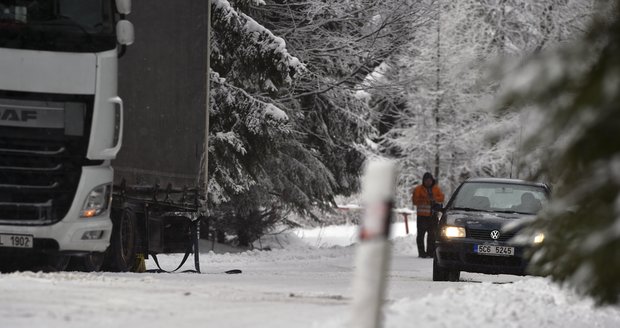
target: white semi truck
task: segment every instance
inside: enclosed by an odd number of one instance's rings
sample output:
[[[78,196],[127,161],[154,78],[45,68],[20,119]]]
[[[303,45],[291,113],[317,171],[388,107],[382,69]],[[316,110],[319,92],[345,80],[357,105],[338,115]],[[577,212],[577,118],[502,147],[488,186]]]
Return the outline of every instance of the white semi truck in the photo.
[[[123,103],[117,92],[118,57],[133,40],[133,25],[124,18],[131,10],[131,0],[0,0],[0,245],[1,267],[30,262],[44,263],[56,269],[64,269],[71,258],[86,270],[96,270],[100,267],[113,230],[110,207],[114,177],[111,162],[120,150],[123,138]]]
[[[128,0],[0,0],[0,271],[44,266],[53,270],[65,269],[126,271],[135,269],[136,259],[158,253],[183,252],[193,245],[195,251],[197,220],[188,223],[187,217],[198,218],[203,171],[201,164],[204,147],[206,104],[206,34],[209,1],[201,0],[151,0],[132,3]],[[139,32],[134,44],[133,23]],[[124,18],[131,12],[132,24]]]

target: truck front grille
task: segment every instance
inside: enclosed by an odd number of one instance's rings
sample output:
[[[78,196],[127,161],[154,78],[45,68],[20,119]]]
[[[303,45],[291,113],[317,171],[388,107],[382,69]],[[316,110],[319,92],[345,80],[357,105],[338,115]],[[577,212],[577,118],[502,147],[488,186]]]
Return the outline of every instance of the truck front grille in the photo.
[[[59,140],[46,140],[9,138],[3,137],[0,141],[0,221],[15,221],[15,223],[26,223],[31,220],[42,224],[56,222],[65,216],[73,200],[80,177],[83,152],[70,142]],[[0,133],[4,134],[4,128],[0,127]]]
[[[0,223],[19,225],[42,225],[55,223],[65,217],[75,197],[83,166],[99,164],[86,160],[86,155],[90,132],[90,123],[92,115],[92,97],[81,97],[81,102],[85,104],[86,112],[79,124],[84,128],[81,134],[67,133],[67,129],[60,127],[7,126],[0,124]],[[10,94],[11,105],[19,102],[20,97],[25,97],[24,103],[32,102],[31,98],[40,99],[35,95]],[[76,102],[76,97],[64,96],[49,96],[56,103],[66,101]],[[9,97],[0,91],[0,102]]]

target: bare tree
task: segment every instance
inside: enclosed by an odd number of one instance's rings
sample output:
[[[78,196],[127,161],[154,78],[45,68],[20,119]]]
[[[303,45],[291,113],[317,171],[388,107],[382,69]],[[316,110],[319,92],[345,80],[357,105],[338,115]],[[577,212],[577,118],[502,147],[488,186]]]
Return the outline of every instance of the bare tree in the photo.
[[[511,176],[511,161],[520,146],[519,137],[523,121],[518,114],[498,114],[487,110],[501,83],[492,68],[503,62],[508,63],[580,35],[592,8],[590,0],[577,1],[551,0],[534,2],[522,0],[482,0],[478,1],[434,1],[432,19],[416,29],[404,52],[385,69],[384,78],[377,83],[389,86],[388,90],[377,88],[374,104],[390,105],[383,98],[399,99],[397,106],[375,106],[375,117],[385,117],[385,111],[389,112],[391,127],[383,127],[382,136],[377,139],[381,149],[400,158],[403,175],[401,201],[408,202],[408,189],[419,180],[425,171],[434,171],[448,191],[468,176]],[[513,67],[506,64],[500,66]]]

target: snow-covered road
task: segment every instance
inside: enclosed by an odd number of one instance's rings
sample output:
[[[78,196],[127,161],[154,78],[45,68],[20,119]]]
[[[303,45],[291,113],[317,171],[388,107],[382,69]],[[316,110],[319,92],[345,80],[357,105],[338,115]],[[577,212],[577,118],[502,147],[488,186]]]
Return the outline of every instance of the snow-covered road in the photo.
[[[0,327],[253,327],[344,327],[349,313],[354,247],[317,248],[293,242],[285,249],[227,254],[204,253],[201,258],[203,274],[59,273],[13,273],[0,275]],[[460,283],[440,283],[431,281],[432,260],[416,258],[414,236],[394,240],[394,254],[389,279],[388,301],[385,307],[387,327],[527,327],[620,327],[620,310],[613,308],[595,309],[589,300],[583,300],[541,278],[464,274]],[[171,267],[180,260],[180,256],[161,256],[163,266]],[[229,275],[222,272],[238,268],[244,273]]]

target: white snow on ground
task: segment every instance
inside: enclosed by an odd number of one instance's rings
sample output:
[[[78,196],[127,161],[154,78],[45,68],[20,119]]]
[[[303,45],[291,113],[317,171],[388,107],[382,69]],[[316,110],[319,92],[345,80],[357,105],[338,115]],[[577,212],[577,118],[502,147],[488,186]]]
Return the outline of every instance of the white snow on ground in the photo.
[[[195,327],[345,327],[349,312],[354,247],[315,248],[292,233],[278,238],[282,249],[219,254],[208,252],[201,255],[202,274],[62,273],[39,273],[25,272],[0,275],[0,327]],[[585,300],[543,278],[485,275],[463,273],[461,283],[432,282],[432,260],[417,258],[414,235],[395,237],[385,312],[387,327],[572,327],[620,327],[620,308],[595,308],[590,300]],[[163,267],[175,267],[182,255],[160,255]],[[322,234],[338,237],[336,231],[349,232],[355,227],[335,228]],[[241,269],[243,274],[229,275],[222,273],[230,269]],[[153,261],[147,261],[148,267],[153,268]],[[192,268],[189,262],[184,268]]]
[[[529,278],[509,284],[493,284],[486,282],[479,285],[473,284],[445,290],[440,295],[424,297],[420,299],[403,298],[387,308],[387,327],[410,327],[410,322],[417,322],[420,327],[494,327],[498,326],[507,327],[618,327],[620,323],[620,313],[617,308],[595,309],[591,301],[581,299],[569,291],[562,290],[545,278]]]

